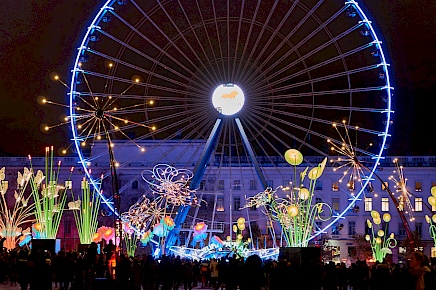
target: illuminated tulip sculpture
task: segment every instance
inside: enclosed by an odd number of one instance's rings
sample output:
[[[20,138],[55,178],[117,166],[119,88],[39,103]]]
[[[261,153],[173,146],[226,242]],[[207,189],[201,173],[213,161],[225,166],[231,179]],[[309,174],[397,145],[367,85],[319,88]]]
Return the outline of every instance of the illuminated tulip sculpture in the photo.
[[[281,186],[274,190],[269,188],[253,197],[248,198],[245,207],[264,207],[264,213],[272,219],[280,224],[285,242],[287,247],[306,247],[313,232],[314,228],[315,219],[326,221],[332,217],[332,209],[328,204],[321,202],[312,204],[313,195],[317,179],[322,175],[327,159],[325,158],[318,166],[311,169],[307,168],[297,175],[297,166],[301,164],[303,160],[303,156],[298,150],[292,149],[288,149],[284,156],[286,161],[290,164],[294,166],[294,182],[288,186]],[[285,198],[278,197],[277,192],[278,188],[289,192]],[[308,188],[305,184],[305,176],[309,177]]]
[[[12,209],[8,208],[7,200],[5,196],[8,189],[8,182],[5,178],[5,168],[0,169],[0,238],[5,238],[3,245],[6,249],[11,250],[17,246],[17,242],[21,246],[28,242],[31,236],[30,227],[23,231],[21,226],[29,224],[33,221],[34,203],[28,205],[30,195],[26,197],[25,192],[32,173],[25,167],[22,175],[19,171],[18,174],[17,183],[18,187],[14,192],[15,203]]]
[[[370,243],[374,259],[379,262],[383,262],[383,261],[387,254],[392,254],[391,248],[396,247],[397,243],[394,237],[394,232],[387,236],[388,228],[389,223],[391,219],[391,215],[388,213],[383,214],[383,220],[385,223],[385,228],[383,231],[382,220],[380,215],[376,210],[371,211],[372,223],[368,218],[367,222],[368,228],[372,229],[371,230],[371,235],[367,234],[364,238]]]
[[[128,256],[130,257],[134,257],[137,246],[137,245],[138,239],[139,241],[138,235],[135,231],[129,224],[129,223],[124,222],[123,225],[124,239]]]
[[[430,235],[433,239],[435,248],[436,246],[436,214],[433,214],[431,218],[427,215],[425,216],[426,220],[429,225],[429,231]],[[436,186],[433,186],[431,189],[431,196],[428,197],[428,202],[432,207],[436,207]]]
[[[94,191],[92,192],[90,191],[90,187],[88,182],[85,178],[81,181],[82,199],[78,198],[76,201],[73,194],[73,201],[68,203],[69,210],[74,210],[74,215],[79,236],[80,242],[83,244],[90,244],[94,239],[94,234],[96,233],[98,224],[97,218],[100,205],[100,198],[99,194]]]
[[[53,168],[53,146],[50,150],[47,146],[45,157],[45,174],[40,170],[37,171],[36,175],[31,175],[30,184],[31,184],[32,194],[35,204],[35,214],[37,223],[41,226],[40,237],[42,239],[56,239],[56,237],[66,201],[67,195],[66,190],[72,188],[68,186],[62,186],[58,184],[58,178],[60,166],[60,161],[56,172]],[[29,160],[31,163],[31,158],[29,155]]]

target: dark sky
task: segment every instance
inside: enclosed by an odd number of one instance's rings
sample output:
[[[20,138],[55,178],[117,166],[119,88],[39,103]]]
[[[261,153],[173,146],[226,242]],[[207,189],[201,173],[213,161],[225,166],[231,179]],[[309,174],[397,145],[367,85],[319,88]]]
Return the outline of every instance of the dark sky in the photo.
[[[105,1],[91,0],[1,0],[0,5],[0,96],[1,100],[0,111],[0,156],[25,156],[29,154],[36,156],[44,155],[44,146],[52,145],[58,149],[69,145],[71,135],[67,124],[47,134],[40,129],[43,124],[56,124],[61,122],[67,109],[59,106],[41,106],[37,101],[39,96],[46,96],[59,103],[68,104],[66,89],[59,84],[50,80],[50,74],[56,72],[67,82],[79,42],[91,20]],[[385,155],[436,155],[436,146],[429,141],[436,131],[435,111],[436,83],[436,1],[412,0],[366,0],[361,3],[376,27],[379,35],[384,42],[384,48],[393,71],[394,101],[394,127],[390,146]]]

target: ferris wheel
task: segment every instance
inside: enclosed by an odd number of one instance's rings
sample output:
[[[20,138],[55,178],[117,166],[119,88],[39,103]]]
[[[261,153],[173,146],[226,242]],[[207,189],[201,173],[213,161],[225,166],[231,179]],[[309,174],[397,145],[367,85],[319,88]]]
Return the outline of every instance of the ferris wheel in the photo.
[[[101,8],[88,27],[79,47],[72,71],[69,99],[71,128],[75,145],[86,174],[95,186],[102,179],[92,169],[93,158],[84,153],[85,146],[106,141],[110,149],[104,155],[115,160],[118,171],[140,156],[152,153],[156,164],[170,154],[172,164],[195,164],[202,169],[195,179],[197,185],[211,173],[205,169],[210,162],[217,164],[212,174],[219,175],[219,168],[230,170],[234,180],[242,180],[238,175],[251,161],[251,173],[265,189],[271,170],[282,172],[277,158],[290,148],[298,149],[306,156],[330,156],[327,140],[338,145],[343,142],[331,125],[335,122],[355,136],[354,149],[359,155],[370,158],[374,164],[366,182],[370,179],[388,143],[390,134],[392,89],[388,62],[375,26],[366,15],[357,1],[269,1],[161,1],[109,0]],[[176,155],[171,149],[155,151],[165,144],[173,144],[172,148],[180,148]],[[116,212],[117,208],[105,200],[109,207]]]

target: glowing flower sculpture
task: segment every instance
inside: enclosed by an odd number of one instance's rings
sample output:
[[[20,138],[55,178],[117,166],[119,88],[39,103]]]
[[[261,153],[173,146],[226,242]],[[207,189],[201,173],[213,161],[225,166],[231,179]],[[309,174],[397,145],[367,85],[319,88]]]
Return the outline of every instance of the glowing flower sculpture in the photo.
[[[9,250],[14,249],[18,242],[21,246],[30,241],[31,235],[30,227],[23,231],[21,226],[28,224],[34,221],[33,217],[34,208],[34,204],[28,204],[30,196],[25,197],[25,191],[29,183],[32,172],[25,167],[22,175],[19,171],[18,174],[17,183],[18,187],[14,192],[14,197],[15,201],[12,209],[9,208],[7,202],[6,195],[8,188],[8,182],[5,178],[5,168],[3,167],[0,171],[0,237],[5,238],[3,246]]]
[[[302,171],[298,176],[297,171],[297,166],[301,164],[303,160],[303,156],[298,150],[290,149],[285,152],[285,160],[290,164],[294,166],[294,180],[289,187],[280,186],[274,190],[268,187],[263,192],[259,193],[253,197],[248,198],[244,208],[255,207],[263,207],[263,212],[272,220],[279,223],[281,227],[283,237],[288,247],[306,247],[312,234],[314,229],[315,219],[326,221],[332,217],[332,208],[326,203],[321,202],[312,204],[313,195],[317,179],[322,175],[327,159],[325,158],[318,166],[311,169],[307,168]],[[288,192],[285,198],[279,197],[277,193],[278,189]],[[309,179],[308,188],[305,184],[306,175]],[[297,176],[301,177],[297,180]]]
[[[201,248],[204,247],[204,242],[207,237],[207,232],[206,234],[207,229],[207,225],[203,222],[198,222],[194,227],[194,231],[191,243],[192,246],[194,246],[198,243],[199,243]]]
[[[103,227],[98,228],[96,232],[93,237],[93,241],[97,243],[101,241],[102,241],[102,239],[106,240],[107,243],[110,240],[114,240],[115,236],[115,232],[113,228],[105,226],[101,226]]]
[[[97,218],[100,205],[100,195],[94,191],[91,193],[90,188],[88,181],[84,178],[81,183],[82,197],[83,203],[80,199],[74,200],[74,194],[73,197],[73,201],[68,203],[69,210],[74,210],[74,215],[79,236],[80,242],[83,244],[90,244],[94,238],[94,234],[97,230],[98,222]]]
[[[396,170],[394,170],[395,176],[393,175],[388,178],[395,183],[396,191],[398,193],[398,197],[397,197],[399,205],[398,208],[399,210],[404,212],[409,215],[409,220],[414,222],[415,218],[413,215],[414,210],[410,198],[412,196],[407,189],[407,179],[404,175],[403,166],[398,165],[398,160],[396,157],[393,161],[396,166]]]
[[[129,223],[124,222],[123,225],[124,239],[128,256],[130,257],[134,257],[137,246],[137,242],[139,238],[137,234],[133,228],[129,225]]]
[[[60,162],[59,161],[57,171],[54,170],[53,165],[53,146],[50,150],[47,146],[45,157],[45,174],[40,170],[37,171],[36,175],[31,175],[30,181],[32,194],[35,204],[35,213],[37,222],[41,225],[40,238],[45,239],[56,239],[56,237],[66,201],[67,197],[67,190],[72,188],[69,186],[62,186],[58,184],[58,178],[60,166]],[[30,155],[29,160],[32,166]]]
[[[389,213],[385,213],[382,218],[378,212],[374,210],[370,212],[373,222],[371,222],[368,218],[367,223],[368,226],[371,230],[371,235],[367,234],[365,237],[366,240],[370,242],[374,259],[382,263],[386,255],[392,253],[391,248],[396,247],[397,243],[394,237],[394,232],[387,236],[388,228],[389,223],[391,219],[391,215]],[[382,229],[382,219],[385,223],[385,230]],[[375,226],[377,227],[375,230]]]
[[[142,243],[148,243],[155,236],[161,238],[166,237],[170,231],[174,228],[174,222],[172,217],[176,215],[178,207],[186,205],[194,206],[197,205],[197,198],[195,194],[196,190],[191,190],[188,185],[193,176],[192,172],[188,170],[180,169],[164,164],[158,164],[151,170],[147,170],[142,173],[143,179],[148,183],[154,198],[150,198],[145,195],[142,196],[140,200],[130,207],[128,212],[122,213],[122,221],[130,224],[141,237]],[[163,243],[164,239],[158,239]]]
[[[431,218],[427,215],[425,216],[426,220],[429,225],[429,232],[431,237],[433,238],[435,247],[436,247],[436,214],[433,214]],[[431,189],[431,196],[428,197],[428,202],[432,207],[436,207],[436,186],[433,186]]]

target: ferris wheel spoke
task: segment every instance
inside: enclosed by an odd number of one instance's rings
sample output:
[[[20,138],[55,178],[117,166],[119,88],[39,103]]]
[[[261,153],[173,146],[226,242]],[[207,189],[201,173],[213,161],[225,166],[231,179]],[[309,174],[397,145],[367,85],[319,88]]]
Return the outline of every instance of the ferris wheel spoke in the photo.
[[[265,66],[278,51],[283,48],[285,44],[290,38],[306,21],[310,17],[323,1],[319,1],[305,16],[284,39],[276,47],[266,60],[258,66],[261,68],[265,67]],[[295,1],[285,16],[280,24],[275,30],[267,45],[264,46],[262,51],[259,54],[254,62],[255,66],[259,62],[260,58],[264,55],[267,49],[270,45],[273,39],[278,33],[283,24],[285,19],[288,20],[290,14],[294,9],[298,2],[299,1]],[[284,60],[280,60],[275,62],[276,65],[282,62]],[[268,74],[269,70],[267,68],[264,73]],[[249,73],[246,75],[255,75]],[[252,81],[255,83],[257,80]],[[272,66],[276,67],[274,64]],[[263,26],[266,27],[266,25]]]

